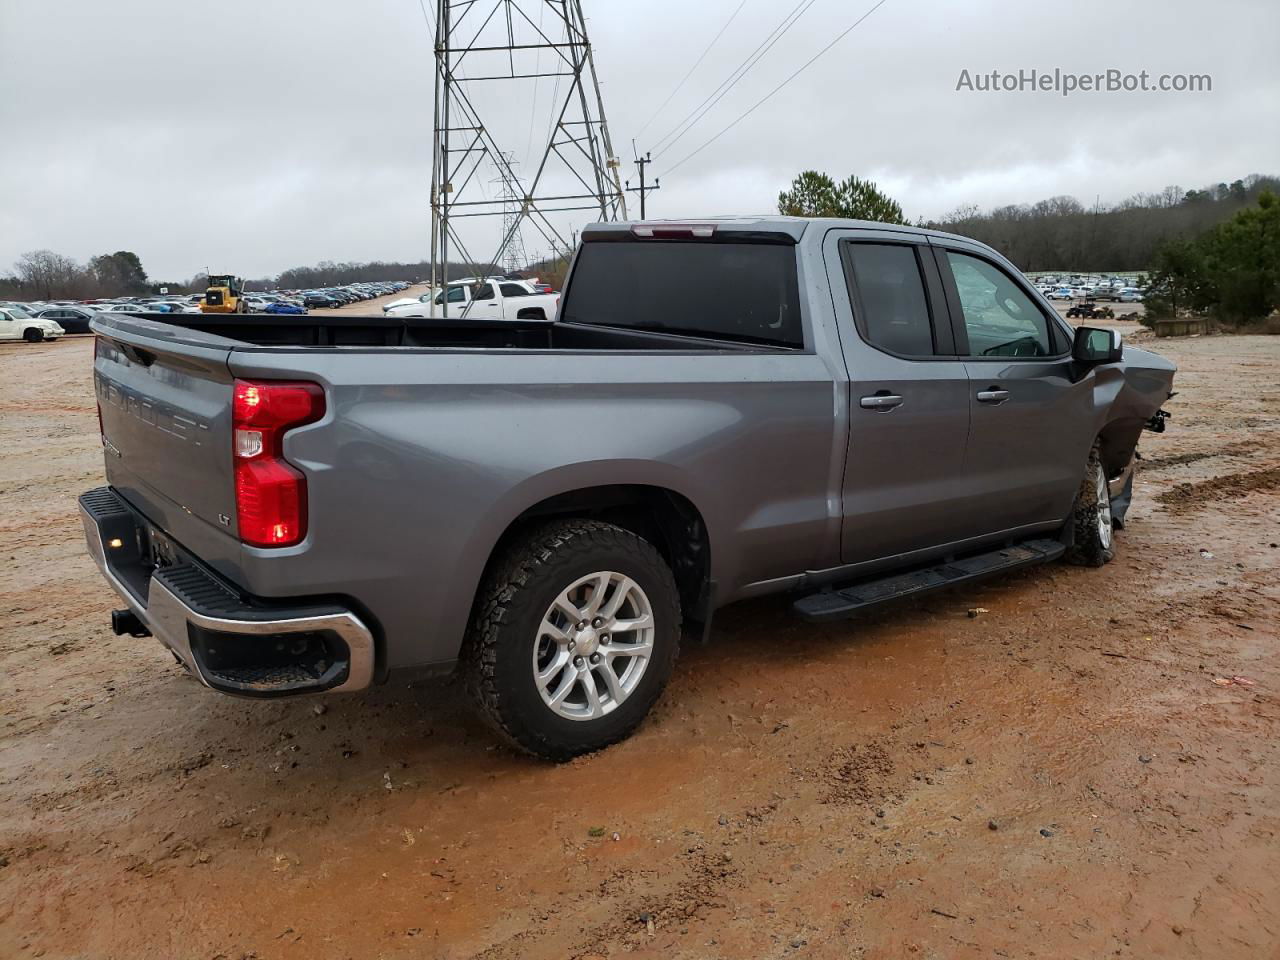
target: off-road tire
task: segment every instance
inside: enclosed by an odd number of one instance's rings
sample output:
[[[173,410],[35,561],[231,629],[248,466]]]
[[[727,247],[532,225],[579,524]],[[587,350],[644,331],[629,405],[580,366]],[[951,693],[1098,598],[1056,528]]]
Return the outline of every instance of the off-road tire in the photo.
[[[462,667],[472,697],[496,732],[517,749],[542,758],[561,762],[627,738],[643,720],[666,686],[678,652],[681,613],[678,589],[670,569],[653,545],[616,525],[591,520],[577,519],[551,522],[529,532],[493,564],[478,594],[463,652]],[[592,720],[573,720],[559,716],[543,702],[532,673],[533,646],[539,625],[555,597],[578,578],[603,569],[621,572],[635,580],[651,601],[654,619],[653,654],[636,688],[611,712]]]
[[[1087,464],[1069,521],[1072,526],[1072,542],[1064,557],[1068,563],[1085,566],[1098,567],[1107,563],[1114,557],[1114,535],[1104,543],[1099,524],[1099,474],[1103,475],[1102,489],[1106,489],[1105,474],[1101,459],[1099,446],[1096,442],[1090,452]]]
[[[38,343],[44,340],[43,332],[35,328],[28,328],[24,330],[23,337],[24,341],[31,343]]]

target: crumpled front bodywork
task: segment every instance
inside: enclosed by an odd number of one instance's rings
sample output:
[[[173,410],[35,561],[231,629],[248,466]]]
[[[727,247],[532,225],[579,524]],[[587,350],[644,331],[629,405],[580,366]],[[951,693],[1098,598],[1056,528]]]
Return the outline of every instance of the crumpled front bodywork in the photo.
[[[1123,380],[1108,408],[1105,424],[1099,433],[1102,461],[1108,477],[1112,481],[1113,515],[1122,525],[1130,502],[1134,453],[1143,429],[1155,419],[1171,395],[1176,365],[1159,355],[1126,343],[1119,370]]]

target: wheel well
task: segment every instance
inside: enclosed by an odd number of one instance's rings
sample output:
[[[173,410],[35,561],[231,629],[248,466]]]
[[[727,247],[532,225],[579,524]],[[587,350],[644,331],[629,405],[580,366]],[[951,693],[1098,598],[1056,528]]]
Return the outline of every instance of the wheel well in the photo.
[[[528,307],[517,310],[517,319],[545,321],[547,318],[544,310],[540,307]]]
[[[1117,420],[1104,427],[1098,438],[1101,462],[1108,478],[1114,477],[1124,470],[1134,453],[1143,425],[1142,421]]]
[[[546,499],[528,508],[509,525],[491,551],[486,570],[504,553],[511,543],[525,535],[532,527],[552,519],[588,518],[610,523],[630,531],[653,545],[671,568],[681,595],[681,604],[686,618],[700,620],[709,615],[709,540],[705,525],[699,512],[686,497],[665,488],[641,485],[609,485],[566,492]]]

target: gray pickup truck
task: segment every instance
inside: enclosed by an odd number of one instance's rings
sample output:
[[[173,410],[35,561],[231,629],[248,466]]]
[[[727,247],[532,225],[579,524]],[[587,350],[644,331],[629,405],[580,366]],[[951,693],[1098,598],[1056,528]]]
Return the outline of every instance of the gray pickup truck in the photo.
[[[1058,557],[1095,566],[1108,561],[1130,500],[1135,445],[1144,426],[1161,429],[1175,367],[1104,329],[1072,329],[1008,261],[978,242],[932,231],[851,221],[771,218],[690,223],[608,223],[585,229],[554,320],[98,315],[95,372],[108,484],[79,499],[90,553],[126,605],[111,615],[116,633],[157,637],[206,686],[233,695],[265,697],[360,689],[406,672],[461,671],[495,728],[524,750],[558,760],[615,742],[635,729],[669,680],[681,635],[706,635],[714,609],[744,598],[789,590],[799,617],[844,618],[868,606]]]

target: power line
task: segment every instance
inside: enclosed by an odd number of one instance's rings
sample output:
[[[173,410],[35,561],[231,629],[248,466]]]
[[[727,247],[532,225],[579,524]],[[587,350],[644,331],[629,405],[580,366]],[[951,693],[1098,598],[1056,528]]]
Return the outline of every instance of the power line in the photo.
[[[530,112],[527,140],[524,156],[525,161],[529,161],[532,141],[532,135],[537,107],[539,86],[541,82],[541,77],[535,77],[533,84],[533,102]],[[540,5],[537,29],[541,34],[543,23],[543,15],[545,11],[545,5]],[[541,73],[541,66],[542,50],[538,49],[536,56],[535,73]],[[553,98],[553,110],[554,108],[554,96]]]
[[[766,95],[741,114],[707,141],[665,171],[668,175],[716,141],[779,92],[882,6],[888,0],[879,0],[873,6],[805,63]]]
[[[799,0],[794,8],[723,82],[670,132],[655,144],[655,149],[662,150],[678,141],[746,75],[817,0]]]
[[[637,133],[637,137],[643,134],[662,111],[672,100],[700,65],[714,46],[732,23],[748,0],[743,0],[720,28],[693,65],[663,102],[654,112]]]
[[[806,3],[811,5],[815,0],[799,0],[796,4],[745,59],[705,98],[696,106],[664,136],[658,140],[655,145],[660,151],[668,141],[674,142],[672,138],[678,139],[726,94],[758,61],[781,35],[780,31],[785,32],[803,12]]]
[[[429,15],[425,5],[425,0],[419,0],[419,5],[421,9],[424,20],[428,26],[434,39],[434,37],[436,30],[436,25]]]

